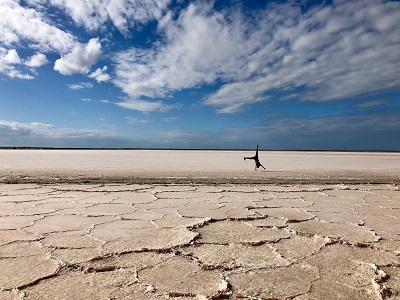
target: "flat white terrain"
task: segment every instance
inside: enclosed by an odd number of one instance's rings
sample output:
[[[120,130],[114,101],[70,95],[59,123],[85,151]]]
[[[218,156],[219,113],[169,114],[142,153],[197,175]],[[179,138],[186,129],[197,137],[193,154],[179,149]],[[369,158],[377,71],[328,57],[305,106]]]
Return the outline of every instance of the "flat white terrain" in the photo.
[[[253,160],[244,161],[243,156],[252,157],[256,151],[225,151],[195,150],[0,150],[0,176],[33,176],[50,174],[54,175],[85,176],[113,176],[122,177],[126,176],[147,177],[169,177],[173,176],[192,177],[257,178],[255,179],[283,177],[292,178],[319,178],[323,175],[347,177],[372,176],[388,177],[398,179],[400,178],[400,153],[348,152],[259,151],[260,162],[265,166],[266,170],[261,168],[255,173]]]

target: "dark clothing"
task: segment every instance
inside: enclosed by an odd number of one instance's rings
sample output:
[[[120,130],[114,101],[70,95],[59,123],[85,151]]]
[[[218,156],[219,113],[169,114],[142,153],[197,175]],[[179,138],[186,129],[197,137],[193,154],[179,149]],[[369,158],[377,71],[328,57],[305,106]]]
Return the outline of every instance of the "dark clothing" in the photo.
[[[264,165],[263,167],[259,160],[258,155],[258,149],[259,145],[257,145],[256,155],[253,157],[244,157],[244,160],[249,159],[254,159],[255,161],[255,170],[257,170],[257,168],[262,167],[265,169]]]

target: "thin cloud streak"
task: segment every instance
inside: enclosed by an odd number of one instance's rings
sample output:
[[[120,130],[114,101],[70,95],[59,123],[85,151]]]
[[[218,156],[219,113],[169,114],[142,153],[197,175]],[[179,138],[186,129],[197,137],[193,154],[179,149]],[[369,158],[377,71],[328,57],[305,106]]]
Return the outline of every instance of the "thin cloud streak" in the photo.
[[[68,84],[68,88],[71,90],[76,90],[92,88],[94,87],[92,83],[88,82],[79,82],[81,83],[72,84]]]

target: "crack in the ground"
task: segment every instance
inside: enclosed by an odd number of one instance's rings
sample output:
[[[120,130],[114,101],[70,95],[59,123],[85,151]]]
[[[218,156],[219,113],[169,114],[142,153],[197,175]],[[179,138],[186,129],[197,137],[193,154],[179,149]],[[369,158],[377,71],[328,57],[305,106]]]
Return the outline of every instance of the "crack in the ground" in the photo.
[[[349,285],[349,293],[355,289],[361,291],[375,290],[377,298],[385,299],[400,293],[397,286],[390,283],[391,274],[381,268],[393,268],[392,272],[400,268],[400,262],[396,253],[388,248],[381,249],[379,232],[364,224],[369,218],[366,211],[360,212],[359,207],[376,208],[398,212],[398,208],[388,208],[382,205],[373,205],[367,196],[371,195],[393,201],[400,198],[346,186],[336,187],[298,187],[291,185],[274,189],[236,186],[223,186],[213,190],[209,187],[168,185],[158,188],[154,186],[125,188],[121,185],[101,185],[71,189],[52,186],[53,192],[40,192],[42,186],[38,185],[34,190],[58,200],[63,199],[63,193],[78,192],[91,196],[67,198],[77,204],[86,201],[94,201],[80,213],[57,214],[66,208],[60,208],[51,213],[33,213],[25,216],[42,216],[26,225],[14,224],[12,220],[0,215],[0,249],[18,243],[40,242],[42,247],[49,249],[51,255],[47,258],[57,262],[58,268],[53,274],[33,278],[27,283],[5,288],[1,286],[8,280],[0,275],[0,289],[7,291],[18,290],[20,299],[29,300],[31,293],[40,293],[40,287],[48,282],[65,280],[67,284],[72,271],[76,276],[99,276],[107,273],[110,279],[128,270],[132,281],[114,284],[110,296],[133,288],[144,299],[148,296],[155,299],[167,295],[172,298],[195,298],[203,295],[207,299],[235,299],[239,297],[259,297],[263,299],[292,299],[319,292],[317,286],[331,278],[330,269],[336,266],[325,266],[322,258],[333,256],[333,251],[348,251],[369,251],[374,255],[384,256],[379,263],[369,263],[367,259],[361,257],[359,267],[355,261],[352,266],[366,277],[359,284]],[[295,273],[305,271],[309,273],[308,286],[295,285],[296,279],[292,278],[294,286],[290,286],[286,292],[277,290],[273,293],[262,287],[254,294],[241,284],[249,280],[260,280],[266,276],[274,274],[282,275],[284,270]],[[127,198],[131,194],[152,195],[154,200],[137,204],[146,216],[142,214],[143,219],[132,219],[124,217],[132,212],[118,212],[114,214],[84,213],[89,209],[103,206],[104,211],[127,203],[118,199],[123,192]],[[362,223],[356,226],[345,222],[337,223],[316,217],[312,212],[324,212],[323,203],[325,197],[332,203],[339,203],[338,210],[345,206],[357,217],[362,217]],[[167,237],[178,240],[159,247],[155,244],[117,248],[107,247],[114,243],[124,243],[137,237],[124,236],[130,232],[124,223],[116,223],[125,221],[127,226],[136,225],[138,231],[148,234],[148,238],[161,238],[160,233],[171,234]],[[189,279],[197,277],[199,272],[210,279],[219,274],[225,288],[216,286],[214,291],[196,291]],[[46,245],[42,242],[50,236],[64,234],[76,236],[82,232],[82,245]],[[189,234],[186,240],[180,240],[183,236],[176,236],[173,228],[162,227],[155,221],[160,220],[167,222],[170,215],[178,221],[193,220],[193,224],[182,223],[181,233]],[[179,277],[168,278],[154,277],[158,270],[172,270],[175,263],[187,273],[188,278],[182,278],[185,288],[176,281]],[[5,193],[0,194],[0,203],[25,203],[25,211],[50,203],[22,199],[36,194],[15,193],[22,201],[1,201]],[[76,255],[77,251],[92,253],[95,248],[100,254],[77,263],[68,263],[68,255]],[[231,216],[230,207],[248,214],[253,210],[262,209],[278,212],[279,217],[272,217],[267,213],[244,216]],[[219,209],[226,209],[223,216],[216,218],[205,218],[208,210],[201,210],[214,205]],[[152,255],[146,267],[140,267],[140,263],[130,263],[128,257],[139,261],[139,255]],[[10,236],[9,228],[28,234],[40,234],[32,239]],[[18,260],[21,256],[0,256],[0,265],[10,266],[10,259]],[[288,212],[309,213],[311,218],[297,217],[287,217]],[[193,216],[182,215],[177,212],[183,208],[192,208]],[[336,232],[339,228],[355,230],[345,237]],[[89,247],[84,237],[100,243],[97,247]],[[168,210],[169,204],[182,200],[179,208]],[[56,250],[68,250],[66,261]],[[52,224],[50,220],[65,222],[62,228]],[[158,262],[150,262],[160,255],[170,255]],[[240,193],[240,198],[232,198],[223,193]],[[127,206],[138,211],[133,199]],[[274,197],[272,208],[267,203],[273,193]],[[262,265],[257,259],[268,261],[272,265]],[[98,195],[103,198],[101,204],[96,204]],[[319,270],[316,276],[309,263]],[[353,193],[345,199],[341,196],[347,192]],[[143,285],[152,286],[146,293]],[[288,203],[302,207],[284,206]],[[7,195],[12,196],[13,191],[8,190]],[[117,263],[107,263],[112,258]],[[254,205],[245,204],[249,199]],[[368,278],[374,282],[368,286]],[[356,236],[359,231],[365,236]],[[323,223],[325,227],[315,226]],[[394,240],[386,241],[400,244]],[[286,204],[279,205],[279,200]],[[157,206],[164,201],[165,205]],[[58,203],[52,202],[56,208]]]

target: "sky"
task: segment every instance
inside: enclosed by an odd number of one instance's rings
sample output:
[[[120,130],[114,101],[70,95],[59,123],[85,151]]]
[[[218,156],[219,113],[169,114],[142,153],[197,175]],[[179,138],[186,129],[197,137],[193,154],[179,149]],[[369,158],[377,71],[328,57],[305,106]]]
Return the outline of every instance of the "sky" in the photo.
[[[183,148],[252,149],[259,143],[261,149],[292,150],[400,150],[400,2],[377,0],[298,1],[238,0],[193,1],[177,0],[0,0],[0,146],[29,147]]]

